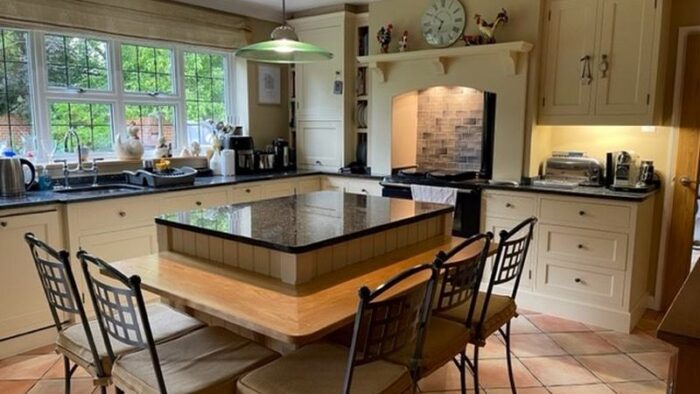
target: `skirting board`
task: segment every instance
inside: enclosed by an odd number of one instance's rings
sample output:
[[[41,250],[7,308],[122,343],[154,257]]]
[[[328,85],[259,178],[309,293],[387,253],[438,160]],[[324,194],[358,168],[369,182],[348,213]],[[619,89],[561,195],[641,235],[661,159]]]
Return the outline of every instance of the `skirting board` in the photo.
[[[56,327],[50,327],[32,333],[20,336],[0,342],[0,359],[4,359],[16,355],[41,347],[55,343],[57,335]]]
[[[647,296],[641,297],[639,301],[633,308],[631,312],[626,312],[588,304],[583,304],[551,296],[533,293],[533,292],[521,289],[517,296],[516,301],[519,307],[538,312],[584,323],[625,333],[630,333],[638,323],[647,308],[648,300]]]

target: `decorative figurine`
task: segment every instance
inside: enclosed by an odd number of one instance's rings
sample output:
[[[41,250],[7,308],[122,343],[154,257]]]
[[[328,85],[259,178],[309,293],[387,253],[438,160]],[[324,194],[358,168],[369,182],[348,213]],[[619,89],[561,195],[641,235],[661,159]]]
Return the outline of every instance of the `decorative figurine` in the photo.
[[[193,156],[198,158],[201,152],[201,146],[199,142],[195,140],[196,141],[192,141],[190,145],[190,151],[192,155]]]
[[[117,155],[120,160],[141,160],[144,153],[144,147],[139,138],[140,129],[134,122],[127,128],[128,138],[126,142],[122,141],[122,133],[118,134],[115,141],[115,148]]]
[[[509,21],[509,17],[506,9],[502,8],[501,12],[497,16],[494,22],[490,23],[484,19],[482,17],[480,14],[475,14],[476,23],[480,32],[482,36],[482,43],[491,44],[496,43],[495,34],[499,26],[503,24],[507,24]],[[465,40],[468,46],[469,42]]]
[[[389,47],[390,42],[391,44],[393,25],[389,24],[386,26],[382,26],[377,34],[377,40],[381,46],[381,53],[388,53]]]
[[[408,32],[406,31],[405,30],[399,42],[399,50],[400,52],[404,52],[407,51],[408,47]]]
[[[193,157],[193,156],[189,148],[185,147],[181,150],[180,155],[180,157],[184,158],[188,158]]]
[[[158,138],[158,145],[155,150],[154,153],[154,158],[158,159],[162,158],[166,158],[169,157],[170,151],[169,146],[167,143],[166,137],[165,136],[161,134]]]

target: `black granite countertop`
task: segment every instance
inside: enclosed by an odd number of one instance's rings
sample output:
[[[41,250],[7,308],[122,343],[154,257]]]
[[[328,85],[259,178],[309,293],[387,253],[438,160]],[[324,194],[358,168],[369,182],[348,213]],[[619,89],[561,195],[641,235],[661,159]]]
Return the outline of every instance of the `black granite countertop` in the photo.
[[[603,187],[588,187],[580,186],[572,188],[561,188],[533,185],[517,185],[519,186],[490,184],[482,186],[487,189],[522,192],[543,193],[571,196],[609,199],[613,200],[632,201],[643,201],[657,193],[658,189],[647,192],[630,192],[616,191]]]
[[[108,199],[128,197],[161,193],[240,184],[252,182],[319,175],[335,176],[357,178],[380,181],[380,176],[332,173],[309,170],[295,170],[293,171],[232,176],[228,177],[218,176],[196,178],[194,185],[157,188],[146,188],[135,190],[107,193],[61,193],[53,191],[29,192],[23,197],[13,198],[0,198],[0,210],[20,208],[61,203],[65,204]],[[125,183],[120,175],[117,180],[112,180],[107,183]]]
[[[167,214],[156,218],[156,223],[178,228],[290,253],[302,253],[370,234],[452,212],[454,208],[450,206],[371,196],[351,194],[333,191],[320,191],[307,194],[227,206],[202,209],[186,212]]]

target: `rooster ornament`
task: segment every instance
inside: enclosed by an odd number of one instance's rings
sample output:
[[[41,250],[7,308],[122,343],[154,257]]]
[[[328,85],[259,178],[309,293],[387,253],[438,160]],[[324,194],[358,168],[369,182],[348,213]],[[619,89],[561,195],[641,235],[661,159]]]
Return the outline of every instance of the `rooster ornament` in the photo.
[[[485,43],[490,44],[496,43],[495,34],[499,26],[508,23],[509,17],[506,9],[502,9],[498,14],[494,22],[490,23],[484,19],[479,13],[474,16],[477,26],[482,36]]]
[[[388,53],[389,49],[389,44],[391,43],[393,26],[391,23],[386,26],[382,26],[379,30],[377,34],[377,40],[381,46],[381,53]]]

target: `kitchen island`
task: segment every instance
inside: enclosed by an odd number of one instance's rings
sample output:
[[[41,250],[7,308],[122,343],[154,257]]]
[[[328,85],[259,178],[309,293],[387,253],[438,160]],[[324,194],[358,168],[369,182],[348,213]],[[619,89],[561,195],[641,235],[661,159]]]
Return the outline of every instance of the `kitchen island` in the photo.
[[[268,200],[163,215],[157,219],[159,250],[183,254],[214,265],[220,265],[274,278],[291,285],[307,283],[318,277],[364,261],[407,248],[419,246],[445,242],[451,238],[453,207],[442,205],[330,191],[323,191]]]

